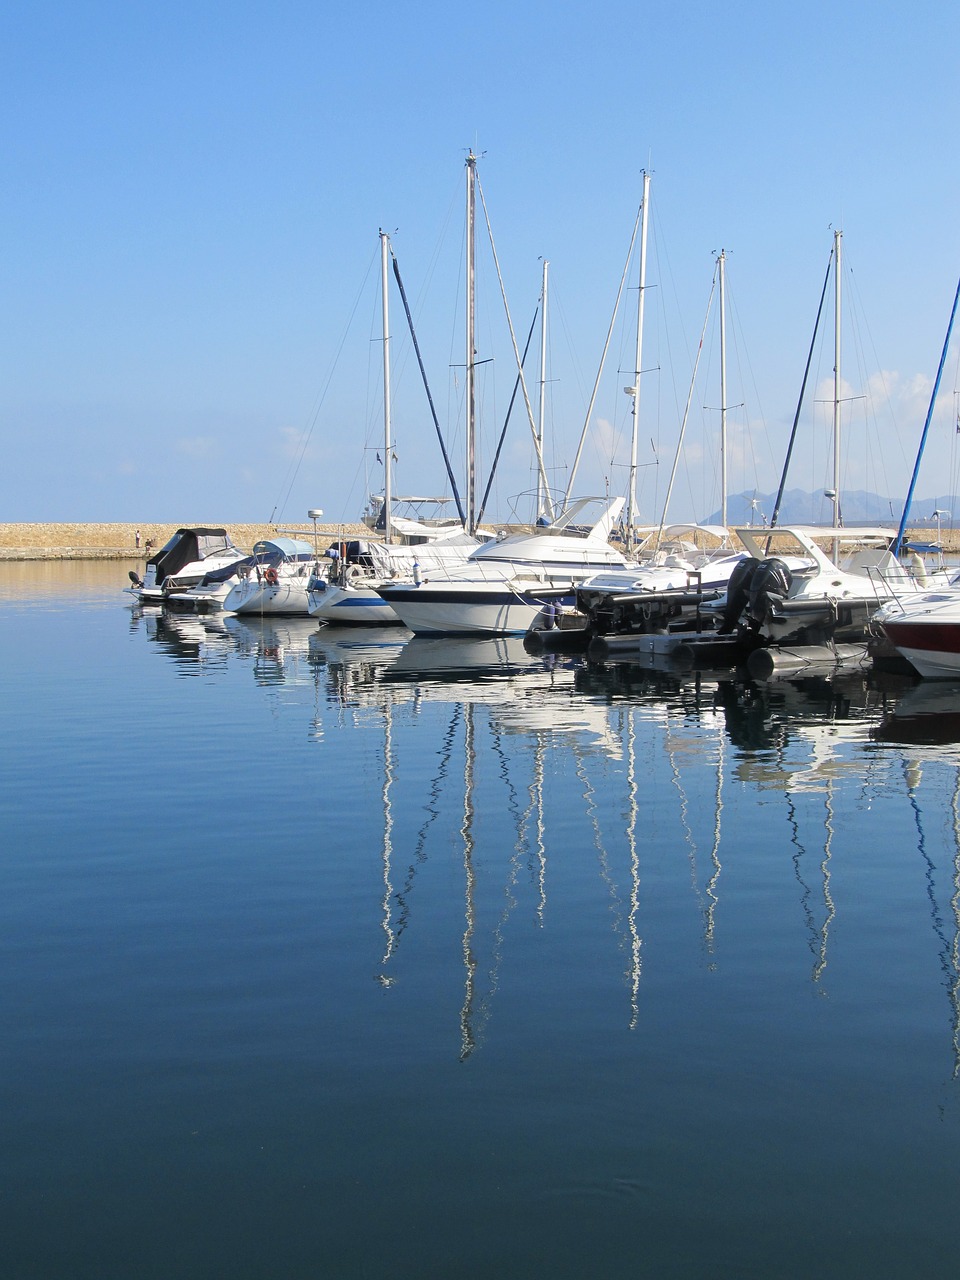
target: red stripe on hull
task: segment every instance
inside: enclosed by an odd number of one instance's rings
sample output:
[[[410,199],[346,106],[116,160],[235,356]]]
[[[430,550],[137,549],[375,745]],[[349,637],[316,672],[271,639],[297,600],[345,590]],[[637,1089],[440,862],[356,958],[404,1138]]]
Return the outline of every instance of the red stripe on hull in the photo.
[[[882,625],[889,639],[898,648],[960,656],[960,623],[913,622],[887,620]]]

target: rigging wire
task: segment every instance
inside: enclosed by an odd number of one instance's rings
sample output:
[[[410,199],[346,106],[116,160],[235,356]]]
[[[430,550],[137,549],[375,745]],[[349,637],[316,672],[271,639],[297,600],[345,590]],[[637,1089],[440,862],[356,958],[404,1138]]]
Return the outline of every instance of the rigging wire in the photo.
[[[276,519],[282,519],[295,482],[315,429],[341,355],[379,251],[379,247],[372,255],[327,375],[307,426],[303,430],[298,447],[289,465],[268,523],[273,524]]]

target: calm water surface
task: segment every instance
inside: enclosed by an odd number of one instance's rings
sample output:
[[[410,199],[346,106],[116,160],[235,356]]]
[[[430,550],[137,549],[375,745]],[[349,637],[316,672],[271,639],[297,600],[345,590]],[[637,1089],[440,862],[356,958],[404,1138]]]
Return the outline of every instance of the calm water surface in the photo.
[[[960,758],[957,687],[814,681],[757,686],[526,656],[519,642],[445,642],[319,631],[313,622],[176,619],[124,607],[125,565],[0,565],[2,736],[0,979],[4,1014],[0,1276],[110,1280],[227,1277],[941,1277],[957,1267],[960,1128]]]

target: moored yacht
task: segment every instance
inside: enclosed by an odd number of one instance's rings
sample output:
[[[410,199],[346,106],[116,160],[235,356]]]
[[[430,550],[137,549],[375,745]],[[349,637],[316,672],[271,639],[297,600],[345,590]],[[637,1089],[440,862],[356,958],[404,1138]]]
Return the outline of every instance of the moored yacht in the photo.
[[[945,588],[918,593],[911,596],[898,595],[877,612],[874,620],[891,643],[922,677],[930,679],[960,679],[960,585],[955,582]]]
[[[732,573],[747,556],[741,545],[735,545],[726,527],[684,523],[667,526],[659,535],[651,534],[641,546],[637,562],[597,574],[576,586],[577,607],[585,617],[591,635],[615,634],[623,636],[683,630],[699,622],[702,605],[725,594]],[[703,546],[704,535],[712,541],[712,547]]]
[[[200,526],[179,528],[161,549],[148,558],[142,580],[134,571],[130,571],[131,586],[125,589],[142,604],[163,604],[171,593],[186,590],[198,584],[207,573],[237,564],[247,554],[235,546],[225,528]]]
[[[421,580],[381,587],[379,593],[409,629],[420,634],[524,634],[545,606],[572,593],[575,585],[599,572],[628,565],[625,557],[608,540],[625,501],[623,497],[587,497],[575,501],[554,521],[528,532],[502,537],[477,548],[455,574],[434,573],[422,576]]]
[[[735,531],[751,557],[731,584],[724,610],[724,627],[732,629],[737,623],[756,634],[764,644],[825,644],[866,642],[873,614],[896,594],[915,594],[930,583],[921,565],[918,577],[889,550],[894,536],[891,530],[873,527],[829,527],[797,525],[771,529],[739,528]],[[832,547],[829,556],[820,543]]]
[[[308,615],[308,585],[315,574],[316,553],[309,543],[298,539],[279,537],[260,541],[254,545],[250,563],[241,567],[236,582],[223,601],[223,610],[228,613]]]

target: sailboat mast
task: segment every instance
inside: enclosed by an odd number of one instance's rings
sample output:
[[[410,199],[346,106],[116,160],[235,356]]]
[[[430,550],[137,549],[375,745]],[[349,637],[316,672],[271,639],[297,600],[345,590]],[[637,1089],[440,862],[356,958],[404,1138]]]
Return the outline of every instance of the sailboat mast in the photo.
[[[725,250],[720,250],[718,265],[720,333],[720,395],[721,399],[720,412],[721,417],[720,438],[721,487],[721,525],[727,527],[727,502],[728,484],[727,480],[726,361],[726,317],[725,294]]]
[[[925,446],[938,394],[960,298],[960,281],[958,281],[938,368],[931,395],[919,446],[910,483],[905,501],[895,542],[891,547],[893,555],[899,555],[902,545]]]
[[[545,417],[546,357],[547,345],[547,303],[549,262],[544,259],[542,274],[540,372],[537,441],[539,454],[542,458]],[[547,494],[542,471],[538,471],[537,500],[536,508],[538,520],[546,514]]]
[[[383,385],[384,437],[384,500],[383,505],[384,523],[384,539],[387,544],[392,544],[391,518],[392,514],[392,476],[391,402],[390,369],[388,287],[388,274],[390,247],[389,236],[381,230],[380,235],[381,244],[382,294]]]
[[[842,520],[840,488],[841,460],[840,382],[841,374],[841,292],[842,288],[841,249],[842,232],[837,229],[834,234],[835,259],[834,263],[835,277],[835,355],[834,378],[833,433],[833,502],[834,510],[833,521],[834,527],[840,527]]]
[[[475,336],[474,331],[475,309],[475,202],[476,156],[470,151],[466,163],[467,187],[466,281],[467,304],[466,325],[466,489],[467,533],[474,534],[476,529],[476,456],[475,433],[476,426],[475,407]]]
[[[643,178],[642,212],[641,223],[635,372],[634,383],[631,389],[633,401],[633,418],[626,518],[626,549],[629,554],[635,549],[635,528],[637,516],[637,505],[636,482],[637,472],[643,324],[645,293],[646,256],[650,175],[645,172]]]

